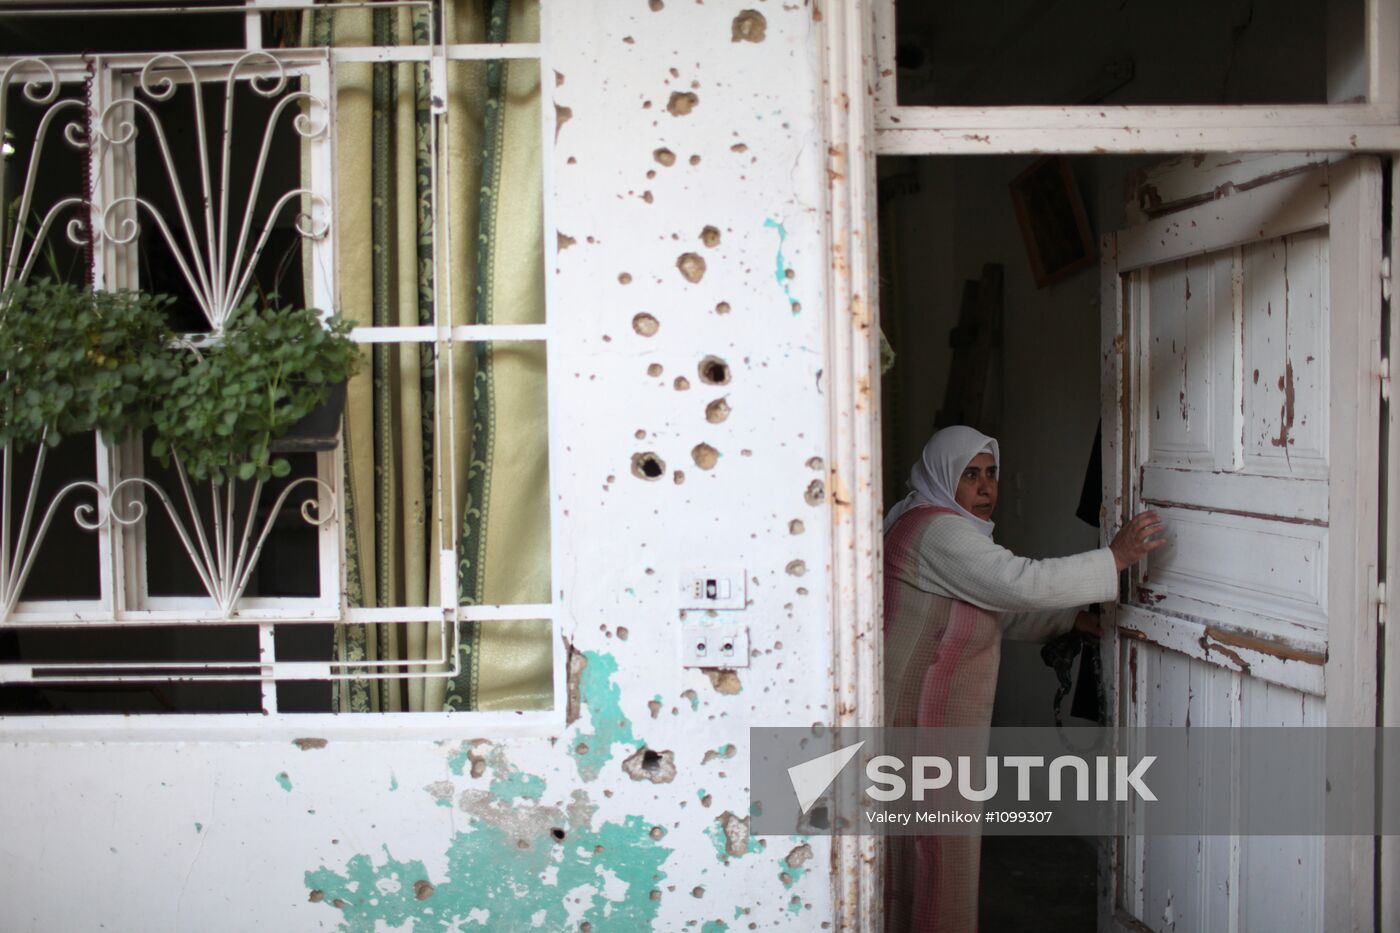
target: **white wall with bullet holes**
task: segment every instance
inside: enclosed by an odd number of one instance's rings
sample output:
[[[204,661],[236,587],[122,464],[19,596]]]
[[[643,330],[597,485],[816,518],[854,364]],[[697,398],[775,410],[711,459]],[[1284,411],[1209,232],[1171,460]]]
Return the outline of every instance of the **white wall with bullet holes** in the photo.
[[[590,0],[549,4],[544,37],[559,127],[549,159],[549,259],[557,552],[558,626],[569,660],[569,715],[541,726],[475,725],[472,717],[399,734],[360,716],[309,736],[283,716],[261,728],[228,730],[213,717],[164,717],[111,732],[68,723],[62,731],[0,734],[0,926],[7,930],[628,929],[825,929],[831,923],[830,848],[821,838],[748,838],[748,727],[833,722],[826,350],[825,166],[819,13],[811,3]],[[684,634],[711,624],[742,627],[751,645],[746,666],[710,671],[680,665]],[[678,585],[696,567],[743,575],[744,609],[681,611]]]

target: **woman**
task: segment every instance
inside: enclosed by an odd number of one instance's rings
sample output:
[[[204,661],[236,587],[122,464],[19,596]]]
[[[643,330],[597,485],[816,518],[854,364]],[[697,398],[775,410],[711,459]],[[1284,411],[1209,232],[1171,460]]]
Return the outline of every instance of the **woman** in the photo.
[[[941,429],[930,440],[910,476],[911,493],[893,508],[885,520],[885,669],[887,725],[909,727],[989,727],[1002,639],[1044,640],[1076,627],[1098,635],[1094,617],[1074,607],[1117,598],[1118,574],[1164,543],[1161,522],[1154,512],[1141,513],[1120,530],[1109,547],[1068,557],[1044,560],[1023,559],[992,542],[992,515],[997,501],[999,449],[996,441],[966,426]],[[897,837],[891,840],[886,902],[888,931],[976,931],[980,837],[972,836]]]

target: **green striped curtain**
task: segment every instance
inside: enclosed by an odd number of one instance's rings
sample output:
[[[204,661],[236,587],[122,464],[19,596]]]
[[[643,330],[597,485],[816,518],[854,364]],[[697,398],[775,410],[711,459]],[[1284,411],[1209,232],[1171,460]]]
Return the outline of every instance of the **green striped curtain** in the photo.
[[[427,64],[342,64],[336,67],[336,194],[339,312],[358,323],[380,325],[433,324],[439,275],[450,275],[453,324],[544,322],[539,68],[532,60],[450,63],[447,128],[438,141],[440,169],[435,210],[431,150],[432,116]],[[549,602],[549,542],[544,347],[538,344],[464,345],[455,349],[454,371],[455,430],[439,449],[434,434],[446,424],[435,390],[433,350],[429,344],[374,344],[348,391],[344,445],[346,483],[341,513],[347,524],[347,595],[351,606],[425,606],[439,603],[438,513],[451,501],[446,458],[454,457],[459,600],[464,604]],[[334,709],[345,711],[542,708],[551,705],[551,628],[546,620],[462,625],[458,675],[340,681],[333,697]],[[311,45],[422,44],[429,38],[426,13],[416,9],[318,11],[308,21]],[[447,5],[445,29],[449,42],[535,41],[538,34],[538,0],[455,0]],[[339,661],[418,660],[439,657],[439,624],[339,625],[335,650]],[[451,254],[441,267],[434,259],[450,221]],[[510,464],[507,477],[497,480],[496,464]]]

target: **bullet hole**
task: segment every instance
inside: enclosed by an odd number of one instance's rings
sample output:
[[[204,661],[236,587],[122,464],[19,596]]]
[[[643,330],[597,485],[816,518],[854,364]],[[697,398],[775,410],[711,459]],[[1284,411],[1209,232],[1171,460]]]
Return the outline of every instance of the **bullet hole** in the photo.
[[[702,886],[698,885],[692,889],[691,893],[694,898],[703,898],[706,889]]]
[[[566,832],[563,828],[555,827],[550,830],[550,832],[553,838],[557,841],[563,841],[566,837]]]
[[[748,148],[743,142],[734,144],[730,147],[731,151],[738,153],[746,152]]]
[[[789,280],[795,279],[796,273],[794,268],[789,267],[784,270],[784,277]]]
[[[662,704],[656,700],[650,700],[647,704],[652,719],[657,719],[662,708]]]
[[[649,0],[649,7],[651,11],[656,12],[662,10],[664,6],[663,0]]]
[[[685,476],[684,472],[680,470],[676,470],[673,475],[673,481],[675,485],[682,485],[685,481]]]
[[[657,889],[652,889],[649,894],[650,900],[655,901],[659,901],[661,897],[661,892]]]
[[[788,528],[791,535],[796,535],[802,534],[805,530],[805,524],[799,519],[794,519],[789,522]]]
[[[1258,369],[1253,369],[1253,383],[1256,384],[1258,383],[1260,373]]]
[[[654,169],[649,169],[646,174],[646,179],[650,180],[655,178],[657,174]]]
[[[649,832],[649,835],[652,840],[657,841],[661,840],[666,834],[665,828],[659,826],[653,826]]]
[[[414,883],[414,890],[415,898],[420,901],[426,900],[432,897],[435,892],[435,887],[429,882],[425,880],[419,880]]]
[[[670,150],[663,147],[655,150],[653,154],[655,161],[663,166],[668,167],[673,166],[676,160],[675,154]]]
[[[576,244],[576,239],[561,232],[557,234],[557,247],[558,251],[562,251]]]
[[[737,751],[736,747],[731,743],[724,746],[719,749],[710,749],[705,752],[702,757],[702,765],[721,758],[727,759],[731,759],[736,755]]]
[[[669,70],[670,75],[674,78],[679,78],[679,72],[677,68],[671,67]]]
[[[635,44],[635,38],[629,35],[622,38],[623,44]]]
[[[749,449],[741,449],[740,454],[743,457],[751,457],[753,452]]]
[[[664,371],[663,366],[658,363],[651,363],[647,369],[647,374],[652,377],[658,377],[662,375]],[[639,439],[644,436],[643,432],[638,432]]]
[[[332,906],[337,909],[343,909],[347,903],[343,899],[337,898],[332,901]]]
[[[798,587],[796,590],[797,595],[803,596],[808,595],[808,590],[804,587]]]
[[[302,751],[317,749],[322,749],[326,747],[329,742],[323,738],[299,738],[292,741]]]
[[[562,86],[565,82],[565,76],[561,73],[555,70],[556,87]]]
[[[735,17],[732,23],[732,42],[739,42],[744,41],[756,43],[764,41],[766,30],[766,19],[762,14],[754,10],[744,10]]]
[[[713,688],[722,695],[735,695],[741,692],[742,685],[738,674],[732,670],[705,669],[705,673]]]
[[[633,475],[646,480],[657,480],[666,473],[665,463],[653,452],[641,452],[633,455],[631,466]]]
[[[658,752],[644,746],[622,762],[622,768],[633,781],[648,781],[654,784],[671,783],[677,774],[672,751],[666,750]]]
[[[688,115],[699,103],[698,95],[692,92],[672,92],[667,105],[668,112],[675,116],[681,116]]]
[[[711,355],[706,355],[698,365],[698,372],[702,382],[711,385],[727,385],[730,380],[730,370],[728,364],[721,358]]]
[[[646,432],[642,429],[638,429],[634,434],[635,438],[639,440],[646,438]]]
[[[312,903],[319,903],[324,901],[325,895],[324,891],[319,889],[315,889],[309,892],[308,901]]]
[[[681,697],[693,704],[698,703],[698,694],[692,689],[688,689],[682,692]]]
[[[787,574],[800,577],[806,574],[806,566],[804,561],[800,560],[793,560],[787,564],[785,569]]]
[[[713,469],[717,462],[720,453],[715,448],[705,443],[699,443],[692,450],[692,457],[696,465],[703,470]]]
[[[619,640],[624,641],[628,639],[630,633],[628,628],[624,626],[619,626],[616,633]]]
[[[715,310],[717,314],[726,315],[730,313],[731,307],[729,303],[725,301],[721,301],[716,306]]]
[[[712,795],[706,794],[699,799],[703,807],[708,808],[712,806]]]
[[[645,337],[651,337],[655,335],[659,329],[659,322],[653,315],[643,312],[635,315],[632,321],[632,325],[635,332],[639,335]]]
[[[676,391],[687,391],[690,387],[689,380],[682,376],[677,376],[673,384]]]
[[[802,309],[801,303],[797,301],[791,301],[791,312],[794,314],[800,313]]]
[[[691,166],[695,166],[699,165],[701,161],[701,157],[697,154],[692,154],[689,159],[689,163]]]
[[[582,756],[588,754],[589,750],[589,745],[585,742],[579,742],[575,747],[574,751],[577,755]]]
[[[719,230],[715,227],[711,225],[707,225],[701,231],[700,238],[703,244],[708,248],[713,248],[718,246],[721,241],[721,235]]]
[[[654,202],[654,197],[651,191],[645,190],[642,195],[642,200],[646,203],[650,204]]]
[[[813,457],[806,461],[806,466],[810,469],[819,471],[824,469],[824,460],[820,457]]]
[[[557,144],[559,134],[564,124],[573,117],[571,108],[557,104],[555,105],[556,117],[556,142]]]
[[[683,277],[690,283],[697,283],[702,280],[706,271],[706,265],[704,259],[696,253],[685,253],[679,257],[676,264]]]
[[[811,808],[808,815],[808,821],[813,828],[819,830],[829,830],[831,827],[829,809],[825,803],[821,803]]]
[[[627,272],[623,272],[618,275],[617,279],[620,284],[626,285],[631,283],[633,277]]]
[[[716,424],[720,423],[726,420],[730,413],[731,409],[725,398],[720,398],[709,403],[706,407],[706,419],[709,423]]]
[[[824,483],[820,480],[813,480],[808,486],[804,494],[804,498],[807,504],[814,506],[819,505],[824,501],[825,495]]]
[[[579,926],[580,933],[591,933],[592,929],[592,924],[588,921],[582,921]]]

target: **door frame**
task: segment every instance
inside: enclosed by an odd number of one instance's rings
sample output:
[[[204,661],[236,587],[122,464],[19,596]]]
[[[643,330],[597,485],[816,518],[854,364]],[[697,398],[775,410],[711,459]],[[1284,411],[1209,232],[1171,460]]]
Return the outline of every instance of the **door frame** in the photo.
[[[1269,106],[1127,106],[1102,112],[1099,107],[906,107],[895,102],[895,0],[814,0],[811,10],[820,34],[822,137],[827,151],[826,248],[825,276],[829,301],[825,366],[831,442],[826,489],[832,503],[831,614],[835,724],[850,726],[882,722],[882,551],[876,166],[878,155],[1033,154],[1101,154],[1350,151],[1400,155],[1400,0],[1365,0],[1366,103]],[[839,836],[834,838],[831,871],[837,929],[882,929],[883,852],[877,837]],[[1400,881],[1393,872],[1380,872],[1381,889],[1373,892],[1368,871],[1348,880],[1345,911],[1360,929],[1400,924]],[[1387,725],[1400,723],[1400,638],[1383,642],[1386,669],[1381,712]],[[1375,856],[1370,838],[1351,841],[1357,855],[1400,863],[1400,840],[1386,836]],[[1400,493],[1400,437],[1392,408],[1388,486]],[[1390,494],[1387,527],[1400,528],[1400,494]],[[1377,619],[1383,610],[1375,593],[1367,595],[1368,618]],[[1120,928],[1120,921],[1106,910],[1099,929]],[[1393,581],[1395,557],[1393,547],[1384,572]],[[1391,342],[1400,353],[1399,328],[1391,328]],[[1381,372],[1363,372],[1362,378],[1381,383]],[[1392,599],[1384,616],[1398,615]]]

